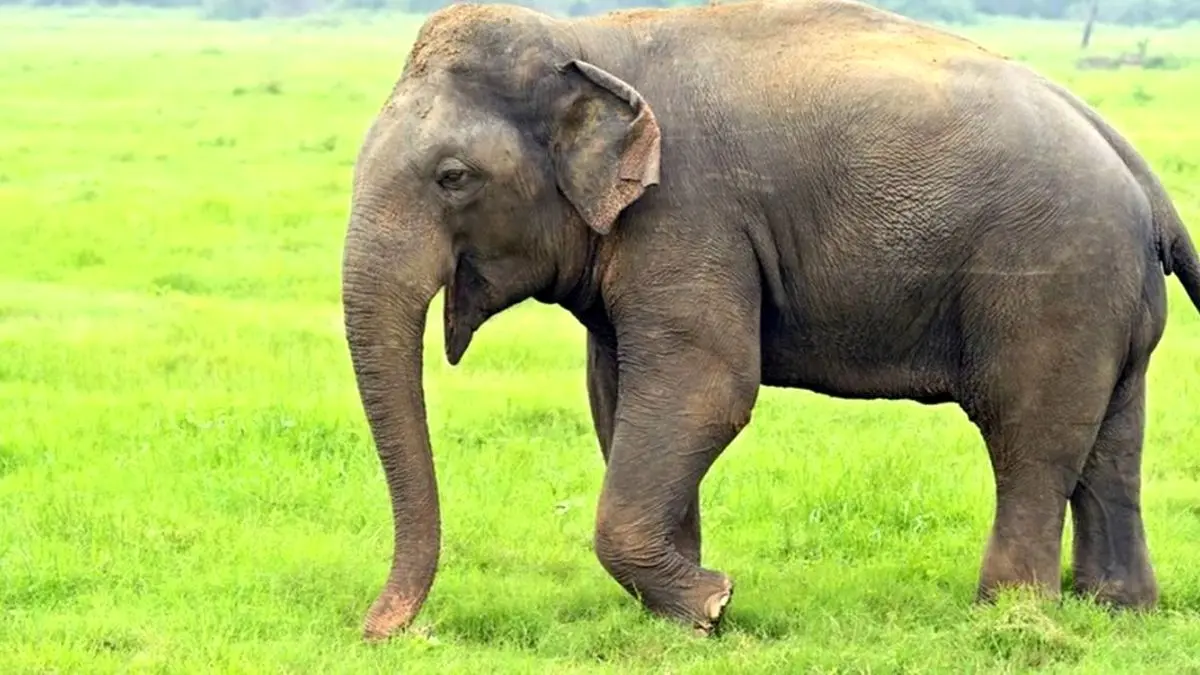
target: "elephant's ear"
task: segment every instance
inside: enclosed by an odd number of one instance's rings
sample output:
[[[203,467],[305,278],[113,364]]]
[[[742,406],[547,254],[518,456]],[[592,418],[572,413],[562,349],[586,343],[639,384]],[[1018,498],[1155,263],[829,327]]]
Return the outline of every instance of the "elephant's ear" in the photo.
[[[584,61],[573,60],[557,68],[567,77],[571,77],[579,82],[556,116],[553,132],[552,155],[558,186],[589,226],[601,234],[608,234],[621,211],[638,199],[648,186],[659,183],[660,149],[660,130],[653,112],[642,96],[629,84],[612,74]]]

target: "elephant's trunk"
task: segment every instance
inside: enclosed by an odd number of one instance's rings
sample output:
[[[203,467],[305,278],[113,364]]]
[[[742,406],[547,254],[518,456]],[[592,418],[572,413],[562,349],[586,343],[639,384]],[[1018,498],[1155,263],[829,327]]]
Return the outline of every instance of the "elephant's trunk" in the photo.
[[[434,581],[440,550],[440,511],[426,415],[422,376],[423,336],[429,304],[445,281],[448,245],[433,227],[407,224],[397,228],[396,219],[383,210],[360,205],[355,207],[346,239],[343,266],[343,299],[345,330],[360,396],[385,474],[394,518],[394,549],[390,573],[385,586],[366,616],[364,638],[381,639],[406,626],[420,610]]]

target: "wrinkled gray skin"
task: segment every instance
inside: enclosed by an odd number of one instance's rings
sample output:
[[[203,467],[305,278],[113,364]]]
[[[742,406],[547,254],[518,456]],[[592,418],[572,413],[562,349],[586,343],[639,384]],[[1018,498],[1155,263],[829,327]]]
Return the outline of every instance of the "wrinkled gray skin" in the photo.
[[[996,476],[996,509],[976,597],[986,600],[1005,584],[1024,584],[1057,593],[1061,534],[1068,502],[1073,507],[1075,588],[1120,606],[1149,607],[1158,599],[1139,507],[1147,364],[1166,326],[1165,276],[1174,272],[1200,306],[1200,271],[1192,244],[1160,184],[1129,144],[1078,99],[1027,69],[932,28],[847,0],[648,10],[568,22],[516,7],[452,5],[427,20],[398,84],[365,140],[357,167],[344,262],[345,325],[359,390],[387,478],[396,521],[392,572],[366,619],[366,637],[383,638],[406,626],[420,609],[434,578],[440,547],[439,507],[423,398],[422,340],[429,301],[445,287],[446,357],[456,364],[485,319],[529,297],[568,309],[588,330],[587,378],[595,427],[607,468],[595,526],[594,551],[607,571],[651,610],[711,633],[732,593],[731,579],[700,564],[699,483],[712,463],[748,422],[760,386],[795,387],[837,396],[957,404],[981,430]]]

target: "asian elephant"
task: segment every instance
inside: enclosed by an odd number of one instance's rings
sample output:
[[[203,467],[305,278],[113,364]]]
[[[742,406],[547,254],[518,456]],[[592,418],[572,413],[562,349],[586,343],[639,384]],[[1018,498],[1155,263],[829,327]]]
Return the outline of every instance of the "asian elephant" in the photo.
[[[367,133],[356,164],[342,272],[345,331],[361,401],[385,472],[394,515],[394,554],[389,577],[365,620],[365,639],[385,638],[410,623],[426,599],[439,561],[440,515],[423,391],[422,342],[430,300],[444,287],[445,356],[456,365],[487,318],[528,298],[563,307],[587,329],[587,386],[606,471],[596,515],[594,549],[605,570],[650,610],[712,634],[732,594],[731,578],[701,564],[698,486],[713,461],[748,423],[760,386],[802,388],[838,397],[957,404],[982,433],[994,472],[996,505],[975,599],[986,602],[1001,586],[1021,584],[1057,594],[1061,538],[1068,502],[1074,519],[1074,589],[1121,607],[1151,607],[1158,596],[1139,509],[1147,364],[1166,327],[1166,275],[1176,274],[1193,304],[1200,308],[1200,268],[1193,243],[1158,179],[1130,144],[1080,99],[1027,68],[957,36],[852,0],[752,0],[733,4],[630,11],[566,20],[516,6],[452,4],[424,22],[396,85]]]

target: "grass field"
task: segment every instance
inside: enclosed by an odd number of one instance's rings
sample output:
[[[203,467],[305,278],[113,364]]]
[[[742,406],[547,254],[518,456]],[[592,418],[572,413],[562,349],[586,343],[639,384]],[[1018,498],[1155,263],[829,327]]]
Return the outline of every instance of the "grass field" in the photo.
[[[731,574],[739,586],[720,639],[703,641],[643,613],[602,570],[589,545],[603,468],[589,422],[583,376],[583,333],[564,312],[529,303],[491,321],[456,370],[442,358],[440,321],[431,321],[426,363],[431,425],[443,504],[444,542],[441,571],[414,633],[377,647],[359,642],[361,618],[388,571],[391,521],[382,474],[359,407],[341,331],[338,277],[352,162],[362,134],[398,72],[419,20],[408,18],[216,25],[169,17],[0,13],[0,651],[0,673],[170,672],[313,673],[385,672],[1015,672],[1033,668],[1088,673],[1200,673],[1200,320],[1171,278],[1171,319],[1152,371],[1143,503],[1163,604],[1153,616],[1114,616],[1067,598],[1061,606],[1013,596],[990,608],[971,605],[993,502],[990,468],[979,437],[956,408],[841,401],[802,392],[764,390],[753,423],[716,465],[703,487],[706,562]],[[1132,139],[1160,172],[1187,221],[1200,224],[1200,127],[1194,124],[1200,66],[1174,71],[1073,72],[1077,26],[1008,22],[963,30],[992,46],[1025,59],[1083,94]],[[1200,58],[1200,28],[1154,34],[1150,49]],[[1131,48],[1141,32],[1101,26],[1095,48],[1112,53]]]

